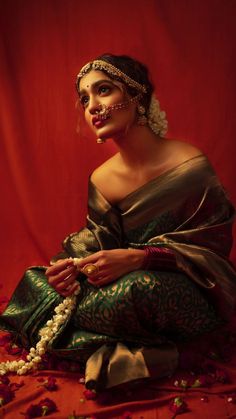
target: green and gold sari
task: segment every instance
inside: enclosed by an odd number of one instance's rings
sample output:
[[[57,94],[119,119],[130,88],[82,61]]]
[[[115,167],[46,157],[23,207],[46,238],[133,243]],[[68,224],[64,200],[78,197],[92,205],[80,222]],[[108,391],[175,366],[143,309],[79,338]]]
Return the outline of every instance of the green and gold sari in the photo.
[[[87,282],[86,277],[80,273],[78,279],[81,284],[81,290],[73,316],[60,330],[48,349],[62,356],[87,361],[87,382],[94,382],[100,379],[102,366],[106,364],[106,378],[108,387],[132,379],[149,376],[150,372],[145,361],[155,348],[153,359],[160,358],[164,370],[159,375],[165,375],[175,368],[177,361],[177,352],[172,342],[184,341],[214,329],[220,325],[224,316],[232,312],[236,293],[236,273],[228,259],[232,242],[231,228],[234,215],[234,210],[206,157],[201,154],[183,163],[150,181],[121,200],[118,205],[112,206],[90,180],[87,223],[85,228],[68,236],[63,243],[63,252],[53,259],[65,257],[84,257],[101,249],[128,248],[143,248],[147,246],[168,247],[176,253],[177,266],[175,270],[165,267],[158,271],[133,271],[123,276],[116,281],[102,288],[97,288]],[[39,330],[52,315],[55,307],[63,299],[47,284],[44,267],[31,267],[25,274],[15,291],[8,306],[0,318],[0,329],[11,331],[26,348],[36,344]]]

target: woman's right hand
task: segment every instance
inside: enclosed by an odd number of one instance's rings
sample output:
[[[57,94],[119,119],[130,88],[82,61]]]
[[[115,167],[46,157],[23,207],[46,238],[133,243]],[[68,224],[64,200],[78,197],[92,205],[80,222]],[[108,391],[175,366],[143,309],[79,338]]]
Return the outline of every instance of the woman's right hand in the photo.
[[[59,294],[65,297],[72,295],[79,287],[79,284],[76,280],[78,273],[74,264],[73,259],[68,258],[66,259],[59,260],[51,266],[47,268],[45,274],[47,278],[49,285],[53,287]]]

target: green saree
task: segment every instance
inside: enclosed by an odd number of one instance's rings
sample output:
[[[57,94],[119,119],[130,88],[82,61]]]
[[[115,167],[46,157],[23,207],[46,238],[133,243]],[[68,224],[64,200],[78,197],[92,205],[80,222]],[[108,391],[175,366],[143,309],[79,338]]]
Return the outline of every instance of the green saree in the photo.
[[[234,210],[206,157],[200,155],[185,162],[152,180],[128,195],[115,207],[108,202],[90,180],[87,223],[85,228],[68,236],[63,243],[63,251],[52,260],[64,257],[84,257],[101,249],[128,248],[142,248],[146,246],[163,246],[171,249],[176,253],[177,267],[174,271],[167,266],[159,271],[133,271],[104,287],[96,288],[89,284],[83,274],[78,275],[81,286],[76,309],[71,319],[62,327],[48,349],[61,356],[87,361],[86,380],[90,384],[100,380],[106,368],[106,386],[110,386],[133,379],[150,376],[151,359],[159,361],[160,375],[170,374],[176,366],[178,356],[175,346],[171,343],[187,340],[216,328],[221,324],[223,317],[232,312],[236,293],[236,273],[228,258],[232,242],[231,228],[234,215]],[[52,315],[54,307],[63,299],[47,284],[44,267],[32,267],[25,274],[15,291],[8,306],[0,318],[0,329],[11,331],[26,348],[35,345],[39,338],[38,333],[40,329]]]

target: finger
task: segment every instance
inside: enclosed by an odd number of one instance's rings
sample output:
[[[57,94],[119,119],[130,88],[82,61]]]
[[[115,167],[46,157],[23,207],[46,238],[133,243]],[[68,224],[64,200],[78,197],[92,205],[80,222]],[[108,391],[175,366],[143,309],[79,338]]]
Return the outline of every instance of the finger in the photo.
[[[68,284],[62,288],[58,285],[54,288],[58,293],[62,294],[70,292],[79,287],[79,283],[76,281],[72,282],[74,283],[68,285]]]
[[[101,253],[99,252],[101,251],[97,252],[91,255],[84,258],[79,262],[77,266],[81,269],[83,267],[87,264],[90,263],[95,263],[97,262],[99,258]]]
[[[91,280],[88,278],[87,280],[89,284],[95,287],[99,287],[98,286],[97,282],[95,282]]]
[[[50,262],[50,266],[57,264],[57,263],[63,261],[61,260],[66,260],[64,259],[57,259],[59,260],[54,260],[56,261],[52,260]]]
[[[89,263],[87,264],[82,268],[80,270],[83,274],[90,278],[95,278],[93,279],[100,277],[102,273],[101,267],[99,263],[99,262],[97,263]]]
[[[72,274],[74,273],[75,275],[75,267],[73,266],[66,269],[54,276],[49,276],[48,279],[48,283],[53,286],[55,286],[61,282],[62,282]]]
[[[53,265],[47,268],[46,272],[44,273],[48,276],[52,276],[55,275],[60,272],[60,271],[65,269],[68,267],[74,266],[73,259],[68,259],[70,258],[58,261]]]
[[[72,295],[78,288],[79,290],[80,284],[79,286],[78,282],[75,283],[71,286],[68,288],[64,290],[59,292],[59,294],[65,297]]]
[[[66,289],[67,288],[73,284],[78,282],[76,280],[77,275],[75,274],[69,274],[71,275],[67,275],[69,276],[67,277],[61,282],[56,285],[56,288],[60,290]]]
[[[95,286],[99,286],[101,283],[105,283],[106,282],[108,278],[100,275],[101,276],[99,276],[96,278],[92,277],[88,277],[87,280],[89,283]]]

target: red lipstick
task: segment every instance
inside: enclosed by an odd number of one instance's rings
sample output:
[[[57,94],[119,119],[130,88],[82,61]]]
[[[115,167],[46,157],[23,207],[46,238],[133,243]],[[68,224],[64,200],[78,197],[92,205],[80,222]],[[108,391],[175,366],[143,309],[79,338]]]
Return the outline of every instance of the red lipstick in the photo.
[[[102,119],[98,116],[96,116],[92,118],[92,124],[97,128],[101,127],[106,123],[106,119]]]

